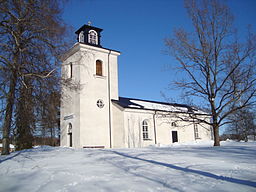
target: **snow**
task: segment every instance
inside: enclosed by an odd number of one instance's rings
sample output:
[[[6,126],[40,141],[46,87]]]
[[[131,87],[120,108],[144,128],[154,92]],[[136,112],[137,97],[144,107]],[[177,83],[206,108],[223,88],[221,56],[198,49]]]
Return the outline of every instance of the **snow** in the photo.
[[[175,191],[182,192],[215,191],[245,192],[256,191],[256,142],[238,142],[229,141],[221,143],[222,147],[211,147],[212,143],[207,142],[199,143],[176,144],[171,146],[154,146],[147,148],[121,149],[76,149],[60,147],[38,146],[36,148],[12,153],[9,156],[0,156],[0,191],[10,192],[14,191],[45,192],[52,191],[57,192],[76,191],[103,191],[116,192],[123,191],[128,192],[137,191],[135,192]]]
[[[12,150],[13,149],[16,147],[12,144],[9,144],[9,146]],[[0,147],[4,146],[2,145],[4,144],[0,143]]]
[[[131,99],[130,102],[134,104],[130,104],[129,107],[135,108],[139,108],[143,107],[143,109],[155,110],[171,112],[180,112],[187,113],[188,111],[188,107],[172,106],[174,105],[168,104],[163,104],[155,102],[146,101],[140,100],[135,100]],[[201,110],[195,109],[194,108],[194,112],[198,113],[199,114],[207,114],[205,115],[209,114]],[[135,104],[137,105],[132,105]]]
[[[169,105],[157,103],[154,103],[145,101],[135,100],[131,100],[131,102],[139,105],[144,107],[146,109],[159,110],[168,111],[183,112],[187,112],[188,110],[187,108],[183,107],[176,107]],[[133,105],[129,107],[135,106]]]

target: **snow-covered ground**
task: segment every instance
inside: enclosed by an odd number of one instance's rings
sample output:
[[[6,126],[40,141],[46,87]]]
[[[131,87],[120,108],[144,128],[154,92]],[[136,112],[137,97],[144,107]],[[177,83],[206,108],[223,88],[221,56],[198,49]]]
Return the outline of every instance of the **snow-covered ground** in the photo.
[[[222,147],[211,147],[211,144],[177,145],[165,147],[155,147],[135,149],[82,149],[76,150],[69,148],[43,146],[28,150],[13,153],[8,156],[0,156],[0,191],[9,192],[17,191],[28,192],[44,191],[47,192],[59,192],[72,191],[76,192],[93,191],[91,192],[106,191],[114,192],[127,191],[145,192],[148,191],[179,191],[195,192],[202,191],[224,191],[237,192],[256,191],[256,142],[243,143],[233,142],[222,142]]]

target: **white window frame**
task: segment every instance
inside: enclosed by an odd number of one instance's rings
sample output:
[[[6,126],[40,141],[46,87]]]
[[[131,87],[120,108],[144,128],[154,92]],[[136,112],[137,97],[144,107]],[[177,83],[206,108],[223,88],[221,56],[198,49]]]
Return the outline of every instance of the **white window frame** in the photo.
[[[147,120],[144,120],[142,123],[142,132],[143,140],[149,140],[149,124]]]
[[[90,30],[88,34],[88,41],[89,43],[94,45],[98,45],[98,35],[96,31],[94,30]]]
[[[79,42],[85,43],[84,42],[84,32],[82,30],[79,34]]]
[[[194,129],[195,139],[200,139],[199,135],[198,124],[194,124]]]
[[[70,63],[66,64],[65,69],[66,67],[65,74],[65,78],[68,79],[72,79],[73,75],[73,63],[72,62],[68,62]]]
[[[74,78],[73,77],[73,63],[71,62],[69,63],[70,71],[70,79]]]

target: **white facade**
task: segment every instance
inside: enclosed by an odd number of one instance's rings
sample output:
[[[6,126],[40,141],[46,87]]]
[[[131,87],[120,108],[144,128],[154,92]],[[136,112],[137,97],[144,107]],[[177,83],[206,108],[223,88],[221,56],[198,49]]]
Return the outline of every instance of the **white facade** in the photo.
[[[188,112],[186,106],[178,106],[170,104],[132,99],[124,98],[120,98],[118,94],[118,60],[119,52],[82,42],[77,42],[63,57],[62,76],[66,83],[62,87],[61,120],[61,146],[71,146],[75,148],[114,148],[143,147],[156,144],[170,144],[175,141],[180,142],[184,142],[193,141],[197,139],[204,140],[211,140],[211,128],[207,125],[184,122],[177,118],[177,114],[186,115]],[[86,39],[86,31],[90,26],[84,26],[85,32],[79,32],[79,41]],[[94,43],[100,42],[98,33]],[[79,85],[77,89],[72,88],[73,83],[75,86]],[[173,133],[178,135],[173,139]],[[203,118],[209,118],[203,114]],[[81,33],[84,35],[81,39]]]

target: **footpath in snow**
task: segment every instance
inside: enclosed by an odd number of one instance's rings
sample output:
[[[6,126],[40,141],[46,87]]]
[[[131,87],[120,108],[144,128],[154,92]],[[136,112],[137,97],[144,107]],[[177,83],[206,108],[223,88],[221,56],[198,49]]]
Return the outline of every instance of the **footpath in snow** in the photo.
[[[28,150],[11,153],[9,156],[0,156],[0,192],[67,192],[71,191],[78,192],[96,192],[101,191],[118,192],[122,191],[127,192],[167,191],[190,192],[208,191],[252,192],[256,192],[256,142],[241,143],[235,142],[222,142],[222,147],[211,147],[212,143],[191,145],[178,145],[162,147],[155,147],[135,149],[79,149],[77,150],[69,148],[43,146]]]

